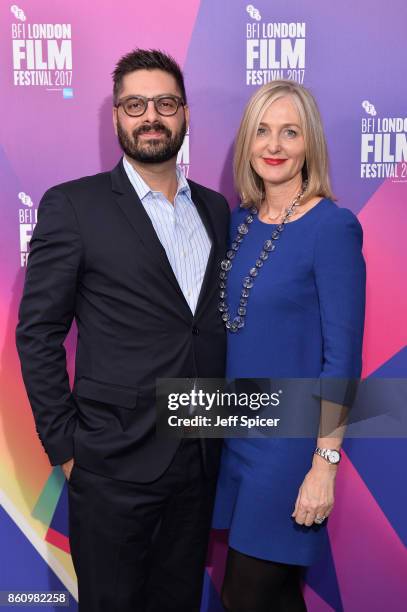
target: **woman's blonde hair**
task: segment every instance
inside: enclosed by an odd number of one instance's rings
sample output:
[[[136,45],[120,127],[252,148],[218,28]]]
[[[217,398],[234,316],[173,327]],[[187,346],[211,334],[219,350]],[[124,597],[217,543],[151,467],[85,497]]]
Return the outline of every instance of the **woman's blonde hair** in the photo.
[[[265,195],[265,190],[262,178],[256,173],[251,164],[252,149],[259,125],[265,112],[274,101],[285,96],[290,96],[298,111],[305,144],[305,161],[302,171],[303,179],[308,181],[303,201],[315,196],[335,199],[331,189],[329,176],[327,148],[320,114],[315,99],[309,91],[295,81],[285,80],[277,80],[264,85],[255,92],[250,99],[245,109],[236,139],[234,158],[234,171],[235,185],[244,207],[259,206]]]

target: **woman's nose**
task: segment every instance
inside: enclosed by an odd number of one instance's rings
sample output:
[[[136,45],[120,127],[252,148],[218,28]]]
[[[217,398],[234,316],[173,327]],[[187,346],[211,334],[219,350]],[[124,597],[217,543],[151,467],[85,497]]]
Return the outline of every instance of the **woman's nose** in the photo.
[[[268,141],[268,148],[271,154],[272,153],[278,153],[281,149],[281,147],[279,139],[277,136],[270,136],[269,140]]]

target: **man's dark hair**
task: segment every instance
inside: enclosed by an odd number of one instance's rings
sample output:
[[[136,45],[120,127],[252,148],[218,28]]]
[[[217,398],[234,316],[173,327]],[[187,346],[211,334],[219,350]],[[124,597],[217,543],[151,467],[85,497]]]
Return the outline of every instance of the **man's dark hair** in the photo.
[[[115,104],[118,100],[124,76],[138,70],[161,70],[170,74],[174,77],[181,94],[184,103],[187,103],[186,94],[183,75],[180,67],[174,58],[170,55],[154,49],[147,50],[141,49],[135,49],[122,57],[118,62],[112,74],[113,78],[113,99]]]

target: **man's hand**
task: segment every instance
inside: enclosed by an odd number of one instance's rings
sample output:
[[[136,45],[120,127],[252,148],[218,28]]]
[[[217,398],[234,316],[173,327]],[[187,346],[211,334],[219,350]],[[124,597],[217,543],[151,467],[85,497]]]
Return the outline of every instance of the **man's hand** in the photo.
[[[71,473],[74,464],[74,460],[73,458],[69,460],[61,465],[61,467],[67,480],[68,481],[69,481]]]

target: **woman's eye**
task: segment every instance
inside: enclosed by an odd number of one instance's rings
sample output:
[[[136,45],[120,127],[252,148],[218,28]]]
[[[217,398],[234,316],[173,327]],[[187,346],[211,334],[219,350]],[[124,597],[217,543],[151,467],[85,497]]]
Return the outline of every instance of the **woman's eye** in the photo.
[[[289,138],[294,138],[297,134],[297,132],[295,130],[291,129],[287,129],[286,128],[285,133]]]
[[[257,131],[257,135],[261,135],[265,134],[266,130],[264,127],[259,127]]]

